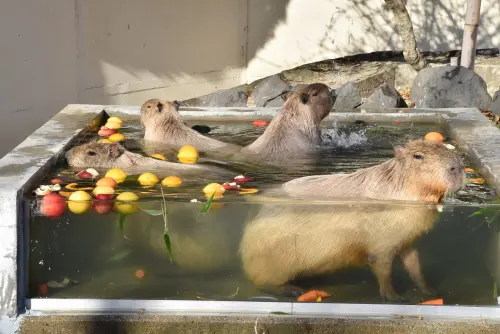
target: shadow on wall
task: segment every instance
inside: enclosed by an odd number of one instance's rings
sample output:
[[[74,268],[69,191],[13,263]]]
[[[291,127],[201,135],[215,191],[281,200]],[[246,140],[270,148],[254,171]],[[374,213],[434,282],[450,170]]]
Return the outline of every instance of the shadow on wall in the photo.
[[[189,0],[172,3],[172,1],[140,2],[132,0],[106,1],[91,0],[87,1],[77,1],[78,20],[79,78],[79,103],[89,103],[138,104],[147,98],[162,97],[181,99],[198,96],[216,90],[236,86],[246,82],[245,71],[247,60],[253,58],[258,47],[273,37],[275,23],[284,18],[288,0],[267,1],[249,0],[215,0],[207,1]],[[255,30],[247,51],[247,26]],[[250,10],[258,10],[260,15],[252,15],[251,22],[247,22]]]
[[[285,20],[277,24],[275,31],[275,38],[263,42],[253,59],[249,59],[247,74],[250,81],[305,64],[323,60],[379,51],[393,51],[402,50],[403,44],[394,20],[394,16],[382,0],[350,0],[346,1],[326,0],[317,0],[313,6],[301,0],[294,0],[289,3]],[[406,4],[412,20],[418,47],[423,51],[444,51],[461,49],[466,0],[439,0],[430,2],[418,0],[407,0]],[[477,49],[495,47],[500,41],[498,33],[500,29],[500,3],[496,0],[484,0],[481,9],[481,22],[478,33]]]

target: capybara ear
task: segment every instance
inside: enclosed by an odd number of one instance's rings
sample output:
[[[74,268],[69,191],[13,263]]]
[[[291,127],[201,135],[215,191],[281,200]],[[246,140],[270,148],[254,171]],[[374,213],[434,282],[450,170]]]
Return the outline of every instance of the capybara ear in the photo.
[[[113,143],[112,144],[108,144],[108,155],[113,158],[118,158],[122,153],[122,149],[119,143]]]
[[[300,96],[300,98],[303,104],[307,104],[309,100],[309,98],[308,94],[304,93],[301,93]]]
[[[161,112],[162,111],[164,106],[161,102],[157,102],[157,106],[158,112]]]
[[[396,146],[394,149],[395,157],[398,159],[402,159],[404,158],[408,151],[408,149],[406,147],[402,146]]]
[[[185,105],[180,101],[175,100],[172,102],[176,110],[178,111],[179,107]]]
[[[286,102],[294,92],[290,91],[283,91],[281,94],[281,96],[282,100]]]

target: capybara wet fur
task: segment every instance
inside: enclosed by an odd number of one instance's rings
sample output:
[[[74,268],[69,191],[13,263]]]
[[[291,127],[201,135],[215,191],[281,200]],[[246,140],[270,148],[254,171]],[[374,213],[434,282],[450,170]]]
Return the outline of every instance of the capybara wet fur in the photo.
[[[261,136],[252,143],[241,150],[242,153],[255,155],[264,160],[282,161],[294,157],[301,157],[315,150],[321,143],[321,132],[319,126],[320,122],[330,113],[333,105],[333,96],[328,86],[320,83],[314,83],[298,90],[294,92],[287,92],[283,94],[285,102],[280,112],[275,116]]]
[[[187,126],[178,111],[179,107],[179,102],[175,101],[172,102],[158,99],[150,99],[143,103],[141,107],[141,114],[140,119],[145,131],[144,139],[150,141],[159,142],[178,149],[185,145],[191,145],[200,151],[222,151],[228,154],[238,152],[242,148],[237,145],[223,142],[203,135],[199,132]]]
[[[422,274],[418,252],[412,245],[415,240],[432,228],[438,213],[438,205],[446,194],[450,194],[461,188],[465,178],[463,165],[458,155],[441,144],[417,140],[395,149],[395,157],[379,165],[357,171],[351,174],[315,176],[300,178],[284,184],[281,190],[290,195],[311,198],[316,197],[345,200],[345,204],[336,205],[323,203],[318,205],[310,202],[279,205],[275,203],[262,205],[256,215],[246,225],[240,247],[240,254],[244,271],[253,283],[265,290],[287,286],[297,278],[317,275],[362,265],[369,265],[378,282],[381,297],[388,301],[404,300],[394,290],[391,280],[393,258],[397,256],[401,259],[412,280],[423,293],[432,294]],[[368,203],[358,204],[361,198]],[[355,200],[348,203],[347,198]]]
[[[100,143],[94,141],[76,146],[67,151],[64,157],[68,164],[73,167],[103,169],[120,168],[126,171],[142,173],[146,170],[158,170],[158,174],[162,176],[162,172],[167,174],[174,173],[181,175],[195,175],[228,176],[234,173],[216,166],[197,164],[186,164],[163,161],[148,157],[129,151],[117,143]]]

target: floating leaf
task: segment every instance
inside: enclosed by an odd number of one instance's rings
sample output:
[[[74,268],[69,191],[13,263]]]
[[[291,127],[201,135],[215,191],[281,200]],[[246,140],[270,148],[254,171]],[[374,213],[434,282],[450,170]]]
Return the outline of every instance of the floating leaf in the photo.
[[[125,215],[121,213],[120,212],[119,221],[119,226],[120,230],[122,233],[123,235],[124,227],[124,223],[126,216],[127,215]]]
[[[164,240],[168,253],[169,258],[171,263],[173,262],[172,257],[172,252],[170,238],[168,233],[166,231],[164,234]]]
[[[204,213],[207,212],[210,207],[216,193],[214,192],[209,199],[204,205],[202,208],[202,209],[200,213]]]
[[[142,209],[142,208],[138,206],[140,210],[141,209],[144,212],[152,216],[158,216],[163,215],[163,211],[161,210],[150,210]]]
[[[279,311],[272,311],[274,312],[270,312],[270,314],[277,315],[291,315],[291,313]]]
[[[481,215],[482,215],[488,212],[488,209],[486,208],[482,208],[484,209],[481,209],[473,213],[468,217],[471,217]]]

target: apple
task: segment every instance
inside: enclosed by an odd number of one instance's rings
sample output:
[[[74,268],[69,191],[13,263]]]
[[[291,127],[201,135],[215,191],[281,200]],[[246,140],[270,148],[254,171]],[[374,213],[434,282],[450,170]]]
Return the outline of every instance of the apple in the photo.
[[[61,217],[64,213],[66,209],[66,201],[64,197],[58,194],[54,193],[49,193],[43,197],[41,201],[40,212],[44,215],[48,217],[54,218]]]

